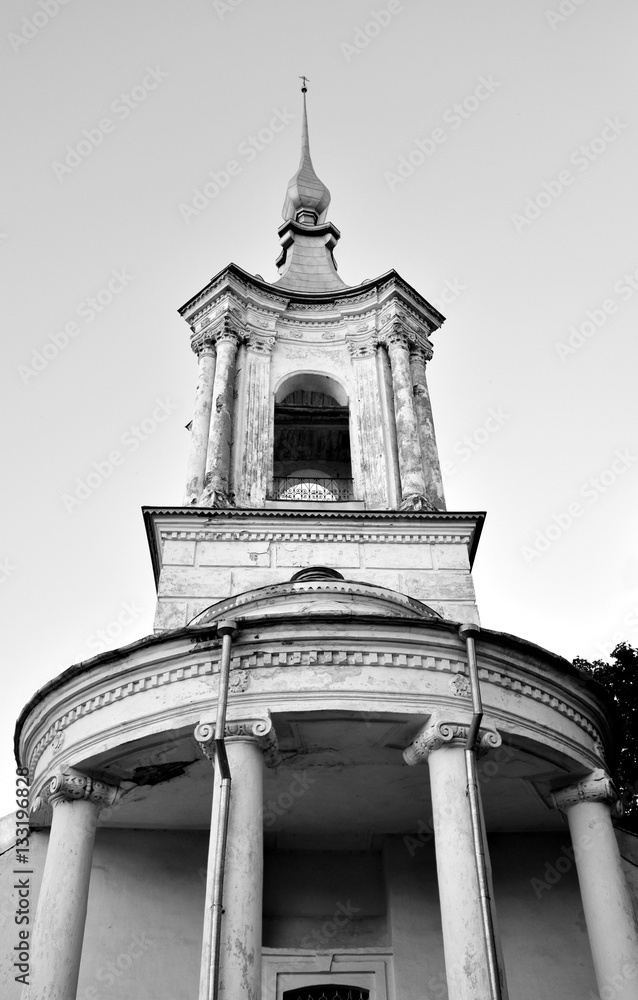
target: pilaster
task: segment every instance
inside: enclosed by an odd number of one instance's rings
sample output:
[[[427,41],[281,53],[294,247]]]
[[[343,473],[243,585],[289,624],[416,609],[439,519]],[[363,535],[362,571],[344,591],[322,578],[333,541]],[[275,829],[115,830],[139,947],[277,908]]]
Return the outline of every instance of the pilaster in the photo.
[[[355,495],[363,495],[367,509],[376,509],[389,506],[384,466],[389,457],[385,455],[381,404],[376,359],[377,347],[370,335],[363,338],[348,340],[348,348],[352,361],[355,379],[358,446],[359,461],[354,465]]]
[[[239,506],[264,507],[272,471],[273,436],[271,414],[270,386],[271,357],[276,338],[253,332],[249,337],[246,350],[245,401],[245,417],[243,423],[241,466],[241,475],[235,491]]]

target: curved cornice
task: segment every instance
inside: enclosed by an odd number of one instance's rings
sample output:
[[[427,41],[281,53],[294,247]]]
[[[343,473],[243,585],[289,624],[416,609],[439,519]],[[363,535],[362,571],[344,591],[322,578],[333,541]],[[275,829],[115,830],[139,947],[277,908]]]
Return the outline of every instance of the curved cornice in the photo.
[[[199,302],[227,279],[234,277],[265,296],[282,304],[308,304],[320,306],[333,302],[343,305],[350,299],[356,299],[375,290],[383,290],[391,283],[405,293],[425,312],[430,313],[440,327],[446,318],[393,269],[386,272],[374,279],[367,280],[358,285],[325,292],[298,292],[283,289],[247,272],[232,262],[210,279],[211,280],[178,310],[181,317],[197,306]]]
[[[315,600],[318,610],[307,611],[309,615],[327,613],[337,616],[348,614],[342,606],[332,612],[324,611],[321,599],[352,598],[352,607],[356,608],[356,602],[360,600],[362,607],[353,613],[358,616],[363,613],[376,614],[371,608],[377,605],[379,617],[389,613],[389,606],[394,606],[397,614],[404,618],[413,618],[418,621],[431,618],[442,619],[439,614],[422,602],[393,590],[368,583],[342,579],[325,579],[290,581],[278,584],[271,584],[227,598],[206,608],[187,624],[190,629],[210,625],[221,618],[236,618],[236,613],[250,614],[251,619],[261,617],[256,610],[266,606],[267,613],[289,615],[294,612],[285,608],[295,599]]]
[[[449,672],[452,654],[463,661],[464,647],[458,636],[458,624],[446,620],[373,614],[347,615],[341,622],[334,614],[307,615],[305,636],[291,646],[272,654],[262,647],[270,641],[265,633],[260,636],[263,664],[250,647],[250,635],[257,628],[277,633],[288,628],[298,632],[299,615],[279,615],[275,618],[265,615],[238,621],[239,638],[245,629],[247,646],[235,645],[233,663],[238,678],[261,666],[295,667],[300,661],[296,646],[316,648],[316,662],[335,668],[353,666],[368,660],[371,667],[411,668]],[[139,692],[213,673],[219,644],[214,629],[189,627],[145,639],[72,666],[39,690],[24,708],[16,724],[15,743],[16,760],[20,761],[20,742],[24,726],[32,712],[50,696],[85,675],[87,683],[77,691],[77,704],[61,706],[57,717],[53,705],[48,719],[38,722],[30,752],[32,765],[61,731],[77,719]],[[476,641],[482,682],[545,705],[572,721],[594,740],[601,731],[609,743],[613,738],[615,711],[610,696],[598,683],[583,675],[563,658],[525,640],[502,633],[482,630]],[[426,651],[396,652],[388,662],[386,653],[378,653],[360,636],[354,639],[352,632],[369,629],[382,648],[394,632],[408,631],[401,642],[427,638],[447,651],[446,666]],[[319,639],[328,623],[332,640],[344,647],[340,653],[324,649]],[[90,690],[90,674],[102,686],[98,696]],[[121,663],[121,671],[107,669]],[[141,670],[144,676],[129,679]],[[276,635],[270,635],[275,644],[279,642]],[[520,718],[526,717],[522,708]]]

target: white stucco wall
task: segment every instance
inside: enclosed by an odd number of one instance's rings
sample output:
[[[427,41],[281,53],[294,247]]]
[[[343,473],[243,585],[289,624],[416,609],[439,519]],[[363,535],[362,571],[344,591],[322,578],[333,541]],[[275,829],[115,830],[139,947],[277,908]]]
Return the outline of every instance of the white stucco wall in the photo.
[[[394,836],[373,853],[297,852],[266,853],[265,936],[271,962],[274,947],[289,955],[300,947],[308,954],[306,937],[315,927],[326,939],[322,951],[362,950],[384,956],[391,950],[396,1000],[420,996],[433,1000],[445,998],[443,954],[439,922],[434,845]],[[97,836],[78,1000],[192,1000],[197,991],[208,831],[153,831],[100,829]],[[569,864],[569,834],[498,834],[490,837],[495,894],[510,994],[520,1000],[581,1000],[596,989],[574,864]],[[13,855],[10,849],[2,857],[2,959],[0,981],[5,1000],[19,999],[10,957],[16,927],[13,921]],[[46,832],[32,834],[34,906],[45,853]],[[10,821],[3,848],[10,846]]]

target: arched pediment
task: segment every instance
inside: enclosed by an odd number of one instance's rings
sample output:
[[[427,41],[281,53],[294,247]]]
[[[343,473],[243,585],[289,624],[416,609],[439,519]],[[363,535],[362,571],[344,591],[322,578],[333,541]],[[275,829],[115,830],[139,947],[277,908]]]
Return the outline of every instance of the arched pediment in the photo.
[[[421,602],[389,589],[365,583],[340,579],[326,578],[297,580],[263,587],[242,593],[212,605],[196,616],[187,626],[194,628],[209,626],[220,618],[239,617],[243,619],[255,617],[324,614],[356,616],[374,614],[384,616],[439,619],[440,615]]]

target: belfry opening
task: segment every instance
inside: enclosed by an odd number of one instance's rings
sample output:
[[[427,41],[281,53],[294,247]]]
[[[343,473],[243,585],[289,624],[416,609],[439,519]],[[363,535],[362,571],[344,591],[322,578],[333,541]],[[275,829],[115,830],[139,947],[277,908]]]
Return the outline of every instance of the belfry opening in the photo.
[[[276,392],[274,406],[273,499],[335,501],[352,499],[352,471],[349,420],[349,402],[347,393],[336,380],[325,375],[307,372],[297,374],[285,380]]]

